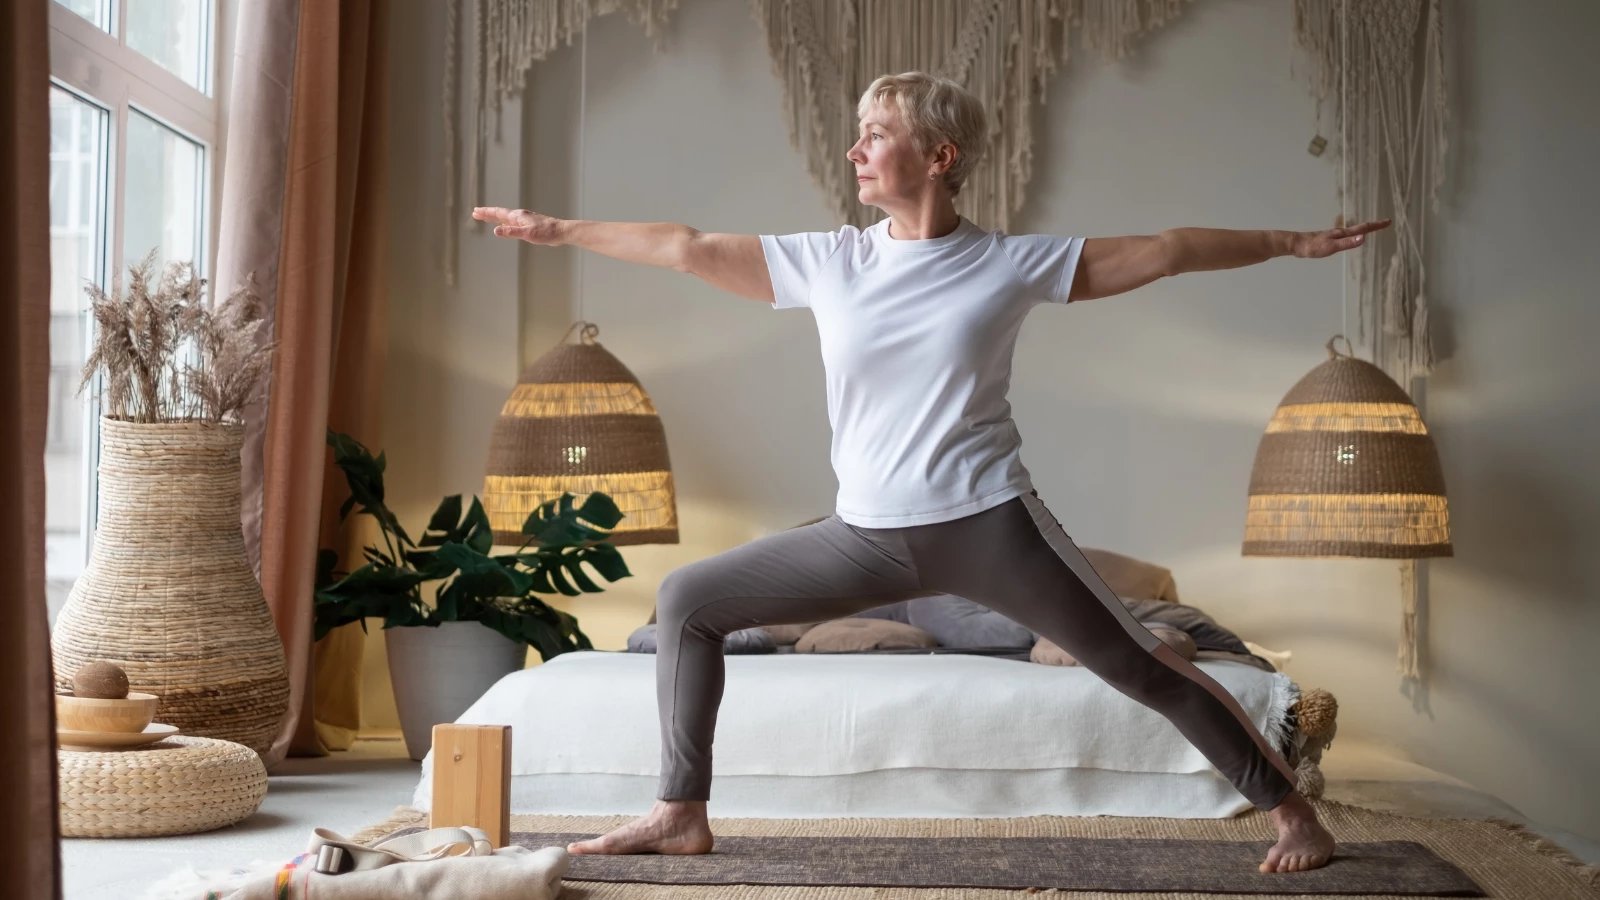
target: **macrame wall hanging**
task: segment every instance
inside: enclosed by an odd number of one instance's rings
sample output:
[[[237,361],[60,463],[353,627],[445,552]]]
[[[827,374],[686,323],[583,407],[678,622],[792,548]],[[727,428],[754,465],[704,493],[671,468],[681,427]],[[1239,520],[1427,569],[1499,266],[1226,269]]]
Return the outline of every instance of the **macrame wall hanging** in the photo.
[[[533,62],[541,61],[562,44],[571,45],[591,18],[622,11],[661,47],[669,18],[678,0],[447,0],[442,105],[445,145],[445,266],[447,281],[454,286],[457,269],[458,188],[459,168],[455,155],[462,7],[467,1],[475,4],[472,142],[467,195],[473,205],[482,205],[482,176],[492,117],[497,134],[503,102],[522,91]]]
[[[1426,273],[1427,216],[1438,211],[1438,192],[1445,176],[1447,101],[1443,72],[1443,32],[1439,0],[1295,0],[1295,39],[1315,65],[1310,81],[1319,112],[1331,93],[1337,97],[1334,113],[1340,158],[1338,188],[1342,221],[1360,222],[1393,217],[1391,228],[1371,234],[1363,250],[1346,254],[1346,278],[1353,276],[1358,298],[1356,332],[1371,351],[1372,362],[1412,394],[1414,379],[1429,375],[1436,360],[1430,336]],[[1397,663],[1400,672],[1415,683],[1422,680],[1417,619],[1426,594],[1424,560],[1410,559],[1401,562],[1402,628]]]
[[[838,222],[866,226],[882,214],[857,202],[853,167],[844,155],[857,138],[856,100],[876,76],[918,69],[952,78],[977,94],[989,115],[989,133],[984,158],[958,197],[958,211],[984,227],[1005,229],[1022,206],[1032,171],[1032,106],[1043,101],[1048,80],[1066,60],[1074,38],[1109,61],[1129,55],[1138,36],[1174,20],[1188,0],[750,0],[782,87],[789,135]],[[473,142],[467,192],[478,205],[485,146],[502,104],[523,88],[529,68],[561,45],[574,43],[589,18],[622,11],[660,45],[677,0],[473,0],[476,4]],[[446,130],[446,215],[457,222],[457,165],[453,152],[462,0],[448,0],[444,114]],[[446,267],[453,280],[455,269],[455,226],[447,229]]]
[[[1437,212],[1438,192],[1445,176],[1447,102],[1443,72],[1442,24],[1439,0],[1295,0],[1295,40],[1312,60],[1311,87],[1319,109],[1333,94],[1335,125],[1338,136],[1340,209],[1346,221],[1359,222],[1393,217],[1392,228],[1372,234],[1363,250],[1346,255],[1358,299],[1357,335],[1372,351],[1372,361],[1410,392],[1412,378],[1429,374],[1435,361],[1429,333],[1426,258],[1426,222],[1430,212]]]
[[[808,169],[838,220],[863,227],[882,217],[881,211],[858,203],[853,164],[844,155],[857,138],[856,100],[876,77],[914,69],[953,79],[978,96],[989,116],[985,155],[957,197],[958,212],[987,228],[1008,229],[1011,215],[1021,210],[1033,169],[1033,106],[1043,102],[1048,81],[1066,61],[1075,36],[1107,60],[1129,56],[1136,38],[1175,19],[1188,0],[928,0],[911,4],[901,0],[751,0],[782,88],[791,141],[802,151]]]

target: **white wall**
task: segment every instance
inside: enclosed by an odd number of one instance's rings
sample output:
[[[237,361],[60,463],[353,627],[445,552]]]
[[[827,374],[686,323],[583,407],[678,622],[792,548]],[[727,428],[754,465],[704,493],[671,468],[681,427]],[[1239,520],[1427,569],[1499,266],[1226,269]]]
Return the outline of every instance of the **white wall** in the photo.
[[[1591,691],[1600,670],[1588,648],[1600,622],[1587,547],[1600,535],[1591,445],[1598,369],[1583,342],[1596,331],[1593,149],[1600,135],[1584,86],[1596,82],[1600,66],[1579,44],[1600,22],[1594,6],[1571,0],[1516,14],[1507,3],[1451,3],[1452,177],[1438,235],[1435,297],[1447,359],[1431,383],[1427,405],[1450,485],[1458,557],[1432,564],[1427,691],[1406,695],[1393,667],[1399,620],[1397,568],[1377,561],[1242,559],[1239,550],[1248,473],[1262,428],[1285,390],[1326,356],[1321,345],[1343,326],[1338,262],[1281,260],[1250,269],[1186,276],[1119,298],[1034,313],[1018,346],[1012,401],[1039,492],[1077,541],[1146,557],[1174,568],[1183,595],[1257,642],[1294,651],[1293,675],[1340,697],[1342,733],[1387,740],[1429,764],[1499,794],[1542,822],[1600,836],[1600,782],[1589,764],[1600,752]],[[1127,63],[1105,68],[1082,57],[1052,85],[1040,125],[1031,202],[1013,231],[1096,235],[1147,232],[1180,225],[1311,229],[1332,223],[1332,157],[1311,158],[1312,100],[1292,77],[1291,5],[1277,0],[1200,0]],[[583,310],[660,406],[677,478],[683,539],[679,545],[624,548],[637,577],[568,605],[600,647],[615,647],[648,616],[654,587],[671,568],[831,510],[834,484],[815,326],[804,310],[779,311],[721,293],[687,276],[588,256],[583,263]],[[479,491],[490,428],[519,368],[557,341],[576,309],[572,251],[498,245],[491,238],[464,236],[462,290],[450,298],[439,279],[439,11],[416,0],[402,5],[395,25],[393,346],[387,443],[395,503],[407,520],[424,516],[443,493]],[[739,0],[684,0],[661,55],[636,27],[612,16],[590,27],[581,214],[587,218],[682,221],[708,231],[779,232],[833,228],[782,123],[780,92],[751,14]],[[524,109],[507,108],[502,142],[491,151],[490,201],[577,216],[578,49],[571,47],[534,69]]]

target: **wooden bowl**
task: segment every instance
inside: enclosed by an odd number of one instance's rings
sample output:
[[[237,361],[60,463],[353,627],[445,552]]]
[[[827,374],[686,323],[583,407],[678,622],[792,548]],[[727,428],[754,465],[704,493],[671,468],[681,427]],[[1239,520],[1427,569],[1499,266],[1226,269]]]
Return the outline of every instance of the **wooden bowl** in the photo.
[[[151,724],[157,711],[158,697],[145,693],[130,692],[126,699],[82,698],[64,694],[56,694],[57,730],[81,732],[141,733]]]
[[[58,730],[57,736],[59,749],[75,751],[101,751],[128,748],[160,741],[179,733],[178,727],[167,724],[153,723],[140,732],[134,733],[90,732],[66,730]]]

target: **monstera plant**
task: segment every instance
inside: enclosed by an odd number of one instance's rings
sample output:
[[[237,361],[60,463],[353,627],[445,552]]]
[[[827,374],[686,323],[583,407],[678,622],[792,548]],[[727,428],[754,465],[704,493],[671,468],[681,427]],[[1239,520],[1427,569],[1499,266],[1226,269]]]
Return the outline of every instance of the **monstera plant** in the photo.
[[[315,587],[315,637],[319,640],[342,625],[381,618],[390,657],[390,671],[407,743],[414,759],[425,754],[433,723],[452,721],[500,677],[521,667],[530,644],[545,662],[569,651],[594,649],[573,615],[544,603],[539,594],[573,596],[604,591],[586,571],[586,566],[609,583],[631,575],[619,551],[604,538],[624,516],[609,496],[595,491],[578,504],[570,492],[536,507],[520,527],[527,540],[514,551],[492,555],[493,528],[477,496],[463,514],[462,495],[444,497],[418,540],[414,540],[384,502],[385,454],[375,456],[355,438],[329,430],[327,441],[351,491],[339,514],[342,523],[352,512],[372,516],[378,525],[383,545],[364,547],[361,566],[341,572],[336,550],[319,550]]]

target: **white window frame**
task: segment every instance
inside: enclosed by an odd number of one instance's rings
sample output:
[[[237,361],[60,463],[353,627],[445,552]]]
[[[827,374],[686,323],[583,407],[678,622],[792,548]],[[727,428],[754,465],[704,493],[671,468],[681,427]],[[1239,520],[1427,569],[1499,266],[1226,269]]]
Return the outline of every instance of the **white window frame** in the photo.
[[[203,147],[199,216],[203,233],[196,266],[199,275],[209,278],[216,247],[220,206],[213,200],[221,194],[232,50],[238,0],[205,0],[204,8],[211,39],[201,66],[203,84],[199,89],[126,44],[124,25],[128,0],[111,0],[111,29],[106,31],[54,0],[49,5],[49,47],[51,84],[107,112],[108,171],[104,173],[107,191],[103,204],[103,258],[96,261],[102,288],[109,288],[111,280],[129,263],[122,255],[127,129],[130,110],[136,110]],[[83,412],[81,530],[84,565],[92,549],[97,523],[100,396],[101,384],[92,385]],[[93,344],[93,317],[85,330],[85,356]]]

